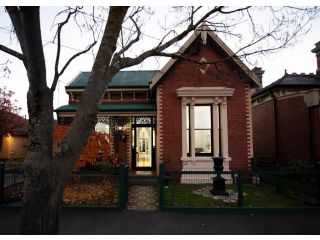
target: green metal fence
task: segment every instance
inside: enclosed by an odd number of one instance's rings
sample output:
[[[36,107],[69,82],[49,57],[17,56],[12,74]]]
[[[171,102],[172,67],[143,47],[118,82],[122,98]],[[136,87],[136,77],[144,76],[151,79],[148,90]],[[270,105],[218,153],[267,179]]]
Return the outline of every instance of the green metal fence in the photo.
[[[214,196],[209,192],[213,188],[212,179],[218,173],[211,170],[188,170],[190,171],[165,170],[163,165],[160,163],[159,188],[159,206],[160,210],[224,210],[228,209],[239,210],[254,210],[252,209],[266,210],[277,209],[296,210],[315,209],[320,210],[318,207],[320,203],[320,184],[319,171],[312,171],[304,172],[276,170],[270,171],[226,171],[222,172],[222,176],[226,179],[226,189],[230,196]]]
[[[21,205],[22,201],[23,193],[22,195],[23,185],[23,181],[24,179],[22,170],[19,168],[6,170],[4,164],[0,162],[0,203],[3,204]]]
[[[97,207],[101,208],[124,209],[127,201],[128,187],[128,168],[125,164],[121,164],[118,168],[108,171],[76,171],[72,173],[72,176],[65,188],[62,201],[64,207],[87,207],[92,208]],[[23,188],[23,172],[19,169],[14,169],[6,170],[4,164],[0,162],[0,205],[5,206],[22,206]]]

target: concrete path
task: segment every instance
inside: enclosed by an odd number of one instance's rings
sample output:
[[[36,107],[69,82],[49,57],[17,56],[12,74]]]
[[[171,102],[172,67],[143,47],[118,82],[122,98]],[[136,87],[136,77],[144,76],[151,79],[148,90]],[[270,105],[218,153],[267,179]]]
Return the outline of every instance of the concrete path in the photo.
[[[199,234],[197,235],[206,234],[320,234],[320,229],[319,225],[320,213],[288,214],[197,214],[175,213],[152,211],[130,211],[116,212],[90,211],[79,210],[75,211],[68,211],[64,210],[61,215],[60,230],[60,234],[116,234],[120,235],[125,234]],[[18,233],[19,219],[19,213],[15,212],[0,212],[0,234],[14,234]]]

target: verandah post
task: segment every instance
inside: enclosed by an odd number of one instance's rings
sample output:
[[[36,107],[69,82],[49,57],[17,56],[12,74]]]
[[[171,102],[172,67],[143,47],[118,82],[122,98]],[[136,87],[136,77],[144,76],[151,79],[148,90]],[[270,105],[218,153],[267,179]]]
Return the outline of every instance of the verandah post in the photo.
[[[3,202],[4,194],[4,180],[5,170],[5,166],[4,162],[0,162],[0,206]]]
[[[120,164],[120,170],[119,168],[120,174],[119,178],[120,183],[120,187],[119,191],[120,195],[119,204],[120,204],[120,208],[125,209],[125,205],[126,203],[125,198],[126,198],[125,194],[126,196],[125,181],[126,181],[125,178],[125,164],[123,163]]]
[[[162,163],[160,163],[159,168],[159,210],[162,211],[164,207],[163,208],[164,200],[164,164]]]

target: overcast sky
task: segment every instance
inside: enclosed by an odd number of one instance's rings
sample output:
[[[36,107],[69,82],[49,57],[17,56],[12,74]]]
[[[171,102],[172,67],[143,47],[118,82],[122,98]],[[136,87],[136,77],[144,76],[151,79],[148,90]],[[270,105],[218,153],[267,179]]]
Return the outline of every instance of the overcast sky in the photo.
[[[316,69],[316,60],[315,55],[310,52],[316,42],[320,41],[320,19],[312,23],[311,29],[305,36],[301,37],[295,46],[281,51],[270,56],[262,58],[258,56],[252,60],[266,71],[263,77],[263,85],[266,86],[283,76],[285,68],[290,73],[294,72],[315,73]],[[16,93],[15,97],[18,101],[18,105],[22,108],[21,115],[27,115],[26,94],[28,87],[26,72],[22,63],[9,55],[4,53],[0,52],[0,64],[10,60],[9,67],[11,73],[6,75],[0,72],[0,87],[5,86]],[[55,44],[48,43],[53,39],[54,32],[50,31],[54,17],[60,7],[41,7],[41,13],[42,35],[44,46],[46,61],[48,84],[52,81],[56,48]],[[64,88],[66,84],[72,80],[80,71],[90,71],[93,63],[94,57],[93,53],[88,53],[74,61],[60,79],[55,95],[54,106],[56,108],[67,103],[68,98]],[[160,22],[169,21],[173,20],[168,16],[165,18],[167,12],[165,7],[155,8],[157,18],[145,18],[146,26],[145,34],[143,37],[143,44],[137,45],[132,53],[140,53],[144,47],[151,48],[161,37],[161,33],[158,28],[153,27]],[[64,63],[73,53],[86,47],[91,36],[84,32],[81,34],[71,26],[64,29],[62,43],[64,45],[61,63]],[[7,29],[11,26],[10,21],[3,7],[0,8],[0,43],[16,50],[20,52],[19,46],[15,37],[9,34]],[[169,59],[164,59],[157,61],[153,59],[139,66],[134,67],[133,69],[160,69]],[[219,35],[233,50],[236,45],[230,38],[225,39],[224,36]],[[180,45],[187,40],[185,38]],[[97,51],[97,46],[93,52]],[[248,65],[250,69],[253,67]]]

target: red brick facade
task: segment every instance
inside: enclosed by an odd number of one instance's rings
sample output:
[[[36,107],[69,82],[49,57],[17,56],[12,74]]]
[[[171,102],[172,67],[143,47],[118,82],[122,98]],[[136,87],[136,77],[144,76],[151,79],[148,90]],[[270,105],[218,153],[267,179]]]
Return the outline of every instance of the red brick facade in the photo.
[[[211,156],[221,156],[225,158],[225,168],[233,170],[250,167],[250,159],[253,154],[251,98],[251,88],[259,86],[259,78],[253,73],[238,59],[224,60],[235,54],[208,28],[204,28],[202,32],[195,32],[178,51],[189,58],[198,61],[218,61],[214,64],[202,66],[195,62],[184,60],[171,59],[162,70],[155,72],[147,86],[136,88],[124,85],[120,88],[109,88],[102,101],[103,111],[102,117],[118,117],[118,111],[106,108],[112,104],[114,108],[118,109],[120,117],[156,117],[156,123],[148,123],[156,128],[156,133],[153,153],[151,170],[159,170],[157,166],[164,161],[170,160],[174,167],[179,169],[206,168],[212,168],[213,164]],[[192,110],[194,105],[201,104],[211,104],[211,141],[206,147],[206,152],[200,152],[194,142],[196,138],[195,129],[190,126],[190,157],[186,152],[182,153],[182,149],[186,150],[187,141],[182,141],[182,118],[186,119],[186,114],[182,114],[182,110],[188,105]],[[64,106],[58,109],[59,123],[70,124],[77,104],[84,87],[75,91],[74,86],[78,86],[80,81],[90,75],[80,75],[68,88],[69,100],[70,105]],[[135,127],[131,129],[132,125],[128,124],[126,141],[120,141],[116,146],[121,160],[127,160],[131,167],[136,168],[136,151],[137,137]],[[129,103],[133,105],[140,103],[145,103],[144,107],[155,106],[150,108],[139,108],[134,113]],[[187,93],[191,89],[193,95],[182,96]],[[194,110],[190,111],[193,117]],[[211,144],[214,138],[216,143]],[[123,106],[127,107],[123,112]],[[131,79],[126,79],[125,83]]]
[[[312,128],[310,132],[311,132],[311,145],[312,143],[311,150],[313,155],[315,159],[320,160],[320,106],[316,106],[309,109],[310,119],[310,121]]]
[[[162,123],[163,127],[163,140],[162,149],[164,158],[169,158],[178,165],[181,165],[180,159],[182,154],[182,133],[181,124],[182,120],[181,111],[181,99],[177,97],[177,89],[184,87],[220,87],[235,88],[233,96],[229,97],[227,102],[228,114],[228,131],[229,155],[231,158],[230,169],[248,168],[248,164],[250,144],[249,128],[251,119],[248,112],[249,107],[246,109],[246,100],[250,91],[248,86],[234,70],[234,66],[227,63],[222,63],[218,66],[220,73],[215,68],[211,67],[207,70],[205,74],[202,74],[198,65],[185,61],[177,61],[173,67],[166,73],[161,82],[163,99],[162,112],[163,119]],[[225,57],[210,45],[201,46],[196,56],[191,55],[190,51],[186,54],[197,59],[203,58],[213,60]]]
[[[275,139],[275,127],[273,107],[273,101],[269,101],[263,103],[258,106],[253,106],[252,111],[253,135],[253,139],[254,155],[262,156],[266,156],[274,158],[276,154]]]
[[[286,164],[293,160],[298,160],[311,161],[313,158],[320,159],[319,148],[320,150],[320,130],[319,125],[320,115],[319,106],[308,107],[305,98],[303,94],[298,94],[288,97],[276,97],[276,114],[274,114],[274,100],[272,99],[253,106],[253,111],[254,155],[258,157],[271,157],[277,163],[282,164]],[[275,130],[275,121],[277,121],[277,134]],[[276,153],[276,143],[278,149]]]

